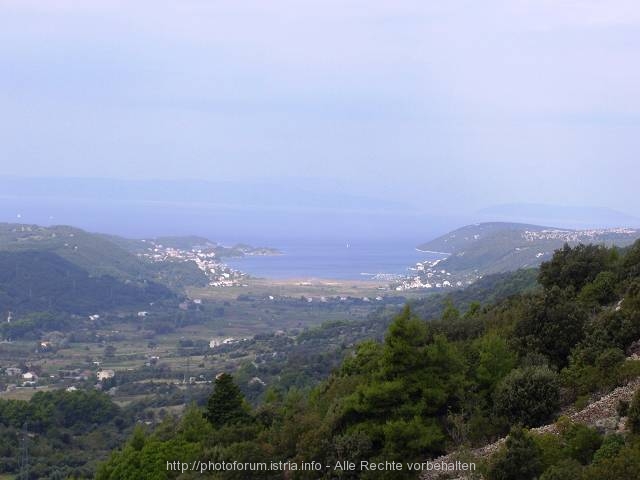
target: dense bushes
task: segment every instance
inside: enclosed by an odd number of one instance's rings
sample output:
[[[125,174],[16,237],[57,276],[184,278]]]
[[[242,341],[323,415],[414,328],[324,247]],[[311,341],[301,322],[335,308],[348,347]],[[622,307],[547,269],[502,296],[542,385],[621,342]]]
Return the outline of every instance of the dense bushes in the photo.
[[[52,392],[37,392],[30,401],[12,400],[0,400],[0,473],[15,473],[19,471],[20,448],[26,434],[29,452],[32,460],[30,471],[32,478],[91,478],[97,462],[105,458],[109,451],[123,441],[132,422],[131,416],[113,403],[107,395],[96,391],[79,391],[70,392],[60,390]]]
[[[1,251],[0,256],[0,311],[11,311],[23,314],[34,312],[43,312],[89,314],[115,308],[143,306],[166,299],[175,300],[175,294],[165,286],[151,281],[125,281],[109,274],[94,275],[52,252],[46,251]]]
[[[495,408],[498,415],[504,416],[513,424],[520,424],[528,427],[541,425],[553,419],[554,414],[558,411],[560,403],[558,375],[547,367],[541,366],[535,366],[514,370],[499,384],[494,396]]]
[[[560,434],[536,434],[517,429],[512,431],[505,445],[491,459],[486,469],[490,480],[513,480],[538,478],[545,480],[616,480],[637,478],[637,468],[640,463],[640,438],[633,435],[624,436],[619,434],[602,435],[596,429],[562,420],[560,424]]]
[[[506,442],[505,446],[494,458],[487,477],[491,480],[532,480],[537,478],[543,470],[540,450],[529,433],[521,428],[515,427],[511,432]]]
[[[615,257],[615,251],[611,251],[602,246],[596,245],[579,245],[573,248],[566,244],[563,248],[556,251],[552,259],[548,262],[543,263],[540,268],[539,281],[544,288],[550,289],[556,286],[562,289],[572,287],[575,291],[579,291],[587,284],[594,281],[600,272],[605,271],[610,264],[610,260]]]
[[[640,389],[634,396],[627,413],[628,417],[627,426],[632,433],[636,434],[640,434]]]
[[[570,289],[561,289],[556,285],[538,295],[533,295],[523,300],[524,304],[523,315],[515,324],[514,339],[521,354],[525,355],[534,352],[539,353],[547,357],[552,364],[558,367],[564,367],[572,348],[582,339],[587,315],[582,305],[573,298],[574,291]]]

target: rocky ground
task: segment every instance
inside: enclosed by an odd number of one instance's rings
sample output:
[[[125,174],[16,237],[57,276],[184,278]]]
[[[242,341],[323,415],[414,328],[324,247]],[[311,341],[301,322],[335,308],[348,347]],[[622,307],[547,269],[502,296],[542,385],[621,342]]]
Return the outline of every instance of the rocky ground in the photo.
[[[640,378],[637,378],[625,385],[617,388],[608,394],[603,396],[583,409],[567,416],[572,422],[584,424],[591,427],[595,427],[605,432],[623,431],[627,418],[617,416],[617,407],[620,401],[630,402],[635,392],[640,386]],[[506,440],[506,436],[493,443],[466,453],[456,452],[434,459],[433,463],[451,463],[457,460],[469,462],[485,460],[497,452]],[[425,472],[420,476],[421,480],[439,480],[448,479],[453,480],[476,479],[483,478],[476,473],[474,474],[447,473],[431,471],[433,472]],[[558,423],[554,423],[530,430],[535,433],[545,433],[558,434]]]

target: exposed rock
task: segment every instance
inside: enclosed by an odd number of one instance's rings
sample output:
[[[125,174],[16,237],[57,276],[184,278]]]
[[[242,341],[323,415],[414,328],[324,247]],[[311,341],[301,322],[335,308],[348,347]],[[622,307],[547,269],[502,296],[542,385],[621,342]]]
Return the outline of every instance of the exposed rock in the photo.
[[[568,416],[572,422],[584,424],[588,426],[597,428],[601,431],[607,433],[624,431],[625,419],[618,416],[617,408],[620,401],[630,402],[635,392],[640,386],[640,378],[637,378],[625,385],[617,388],[608,394],[603,396],[598,400],[588,405],[583,409]],[[477,460],[484,460],[496,453],[506,441],[506,436],[493,443],[474,450],[469,454],[464,455],[464,461],[469,462],[471,457]],[[424,480],[442,480],[446,479],[453,480],[473,479],[482,478],[475,474],[466,474],[462,472],[452,472],[448,473],[438,472],[423,472],[420,478]],[[555,423],[532,429],[530,431],[540,434],[544,433],[559,434],[558,425]],[[461,459],[461,453],[455,452],[436,459],[432,462],[454,462]]]
[[[640,357],[640,340],[636,340],[638,341],[635,341],[628,347],[626,352],[629,357],[635,358]]]

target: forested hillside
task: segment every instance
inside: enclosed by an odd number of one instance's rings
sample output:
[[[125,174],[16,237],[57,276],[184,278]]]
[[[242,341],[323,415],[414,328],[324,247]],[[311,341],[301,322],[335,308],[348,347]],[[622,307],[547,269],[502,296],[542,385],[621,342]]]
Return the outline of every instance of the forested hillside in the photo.
[[[193,263],[183,262],[172,262],[152,263],[142,260],[137,254],[146,244],[140,241],[114,236],[91,233],[78,228],[67,226],[48,226],[0,223],[0,252],[36,252],[53,254],[58,256],[94,277],[107,276],[120,280],[137,282],[144,281],[154,281],[174,289],[180,289],[186,285],[207,285],[206,276]]]
[[[109,275],[93,276],[75,264],[50,251],[0,251],[0,312],[12,312],[14,316],[34,312],[89,314],[110,309],[143,307],[151,302],[174,298],[175,294],[166,287],[152,281],[140,280],[136,281],[126,280]]]
[[[450,451],[481,446],[512,432],[503,450],[479,466],[487,479],[625,479],[640,469],[640,399],[637,393],[631,405],[620,405],[620,414],[628,416],[627,429],[614,435],[572,423],[551,440],[528,433],[527,429],[556,420],[563,410],[586,405],[593,398],[640,375],[640,362],[630,357],[640,336],[640,241],[626,251],[592,245],[561,248],[539,271],[539,289],[484,305],[472,304],[462,313],[451,303],[439,319],[420,318],[408,307],[393,320],[383,341],[363,341],[325,381],[311,391],[272,389],[258,407],[250,408],[229,374],[219,374],[206,409],[191,407],[181,419],[169,418],[152,432],[139,428],[128,443],[99,468],[97,479],[177,478],[181,473],[167,469],[167,460],[246,462],[319,462],[322,467],[340,461],[422,461]],[[347,471],[326,470],[289,472],[291,478],[415,478],[418,473],[407,470]],[[210,478],[282,478],[283,473],[271,470],[258,472],[207,472]]]
[[[125,438],[133,424],[133,412],[118,407],[106,394],[95,391],[61,391],[36,393],[30,401],[12,400],[0,400],[0,476],[12,472],[20,472],[30,479],[51,478],[91,478],[95,469],[95,464]]]
[[[128,279],[134,279],[144,276],[146,272],[145,264],[127,251],[104,236],[93,234],[77,228],[66,226],[43,227],[36,225],[8,224],[0,224],[0,250],[12,252],[37,251],[54,253],[81,268],[93,276],[106,275]]]

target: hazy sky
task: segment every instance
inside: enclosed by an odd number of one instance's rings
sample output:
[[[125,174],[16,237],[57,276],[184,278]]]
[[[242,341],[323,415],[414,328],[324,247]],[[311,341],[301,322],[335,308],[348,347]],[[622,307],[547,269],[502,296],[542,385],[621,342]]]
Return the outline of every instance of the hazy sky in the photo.
[[[497,203],[524,202],[609,206],[640,215],[637,193],[640,177],[640,6],[637,0],[452,1],[330,0],[315,1],[163,0],[144,1],[0,0],[0,174],[19,175],[137,178],[191,178],[293,182],[300,178],[323,185],[338,184],[356,193],[399,199],[429,208],[474,209]]]

